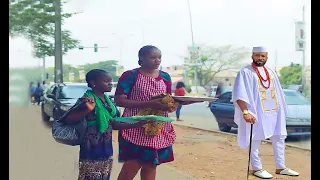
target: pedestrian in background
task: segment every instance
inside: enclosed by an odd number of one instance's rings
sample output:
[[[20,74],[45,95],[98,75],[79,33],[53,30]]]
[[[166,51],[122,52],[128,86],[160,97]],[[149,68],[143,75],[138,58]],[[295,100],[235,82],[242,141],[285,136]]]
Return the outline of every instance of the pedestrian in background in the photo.
[[[46,93],[47,89],[48,91],[48,86],[45,80],[42,82],[42,85],[43,93]]]
[[[176,86],[176,88],[174,92],[174,95],[177,96],[185,96],[186,92],[185,88],[185,84],[182,82],[178,82]],[[182,106],[183,105],[179,105],[176,110],[176,120],[179,121],[184,121],[180,119],[180,113]]]
[[[222,88],[223,84],[222,82],[219,82],[217,88],[216,92],[215,97],[216,98],[220,96],[222,92]]]
[[[34,93],[35,101],[37,104],[38,105],[40,105],[42,98],[43,94],[43,90],[42,86],[40,82],[39,83],[38,81],[37,86]]]
[[[34,104],[35,102],[35,95],[34,97],[36,89],[37,88],[32,81],[31,83],[30,81],[29,88],[30,98],[30,102]]]

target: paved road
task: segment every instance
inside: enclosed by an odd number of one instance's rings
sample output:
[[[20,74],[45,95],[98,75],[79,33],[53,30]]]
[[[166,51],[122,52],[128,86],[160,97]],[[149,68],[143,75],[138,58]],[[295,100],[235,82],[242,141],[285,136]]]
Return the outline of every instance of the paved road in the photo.
[[[43,123],[40,117],[39,107],[35,106],[36,107],[15,109],[10,108],[9,113],[10,116],[9,121],[9,135],[10,139],[9,146],[10,153],[9,154],[9,172],[10,180],[76,180],[78,172],[78,156],[79,148],[59,144],[54,141],[51,135],[51,123]],[[165,165],[163,165],[158,167],[157,179],[162,180],[166,179],[169,180],[173,179],[186,180],[194,179],[191,176]],[[112,180],[116,179],[120,171],[121,165],[115,160],[111,178]],[[117,146],[115,143],[114,148],[115,152],[117,152]],[[139,175],[135,179],[136,180],[140,179]],[[114,157],[117,157],[116,153]]]
[[[177,124],[179,124],[191,126],[203,129],[210,130],[219,130],[218,125],[215,119],[208,106],[207,108],[205,103],[196,103],[198,104],[187,105],[189,106],[184,106],[181,111],[181,119],[185,120],[183,121],[185,122],[177,122]],[[309,149],[311,149],[311,142],[310,138],[298,139],[288,138],[287,140],[287,144],[291,144]],[[236,129],[232,129],[230,133],[237,133]],[[171,116],[175,116],[174,112]]]

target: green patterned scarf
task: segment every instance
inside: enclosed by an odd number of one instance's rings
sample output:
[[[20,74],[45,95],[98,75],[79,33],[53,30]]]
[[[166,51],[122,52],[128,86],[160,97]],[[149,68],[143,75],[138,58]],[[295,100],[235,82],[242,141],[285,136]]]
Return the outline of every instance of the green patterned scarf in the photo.
[[[93,90],[87,90],[83,97],[87,97],[92,98],[95,102],[95,112],[96,120],[94,121],[93,122],[94,125],[96,122],[99,129],[99,131],[102,133],[106,131],[108,127],[108,121],[114,118],[117,112],[115,105],[113,104],[107,95],[103,95],[105,100],[112,110],[111,113],[106,109],[103,103],[92,91]],[[93,124],[88,123],[89,126]]]

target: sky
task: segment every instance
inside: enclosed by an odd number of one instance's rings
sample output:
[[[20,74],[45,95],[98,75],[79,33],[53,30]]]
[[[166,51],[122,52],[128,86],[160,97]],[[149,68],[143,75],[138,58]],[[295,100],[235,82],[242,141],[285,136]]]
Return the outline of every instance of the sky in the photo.
[[[138,67],[138,51],[144,45],[155,45],[162,51],[162,66],[183,64],[183,56],[187,56],[187,46],[192,45],[188,4],[187,0],[91,0],[71,0],[63,9],[67,12],[80,12],[66,21],[62,28],[71,30],[74,38],[78,38],[84,47],[92,47],[95,42],[100,47],[107,47],[99,49],[97,53],[88,48],[83,50],[75,49],[63,56],[63,63],[67,64],[78,65],[108,60],[116,60],[127,69]],[[306,38],[306,65],[311,65],[311,0],[190,0],[194,40],[196,44],[219,46],[227,45],[244,46],[250,49],[254,46],[266,46],[269,50],[268,67],[281,67],[289,65],[291,62],[302,63],[302,52],[295,51],[295,21],[302,20],[302,8],[305,4]],[[32,46],[26,39],[18,38],[9,38],[9,67],[16,67],[42,66],[42,60],[32,57]],[[46,67],[54,66],[54,58],[49,56],[46,60]]]

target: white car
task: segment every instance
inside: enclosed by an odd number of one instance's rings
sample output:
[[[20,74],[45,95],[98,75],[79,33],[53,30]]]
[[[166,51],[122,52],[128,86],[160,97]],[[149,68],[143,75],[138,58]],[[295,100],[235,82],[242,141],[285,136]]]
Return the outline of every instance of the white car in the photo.
[[[198,91],[198,93],[205,95],[206,95],[207,91],[205,88],[201,86],[196,86],[198,87],[194,86],[191,86],[191,93],[197,93],[197,89]]]

